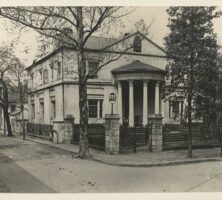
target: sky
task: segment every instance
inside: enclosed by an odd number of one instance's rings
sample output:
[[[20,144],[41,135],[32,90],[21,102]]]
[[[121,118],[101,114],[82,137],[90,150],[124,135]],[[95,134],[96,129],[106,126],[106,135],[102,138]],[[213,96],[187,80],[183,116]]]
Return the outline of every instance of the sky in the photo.
[[[127,27],[132,27],[135,22],[143,18],[145,22],[148,26],[152,22],[150,29],[150,33],[149,38],[156,43],[161,46],[165,45],[163,39],[168,33],[167,22],[168,16],[166,12],[167,7],[163,7],[157,6],[153,7],[149,6],[141,6],[136,8],[136,10],[126,17],[123,20]],[[5,41],[9,42],[15,37],[20,34],[21,38],[19,44],[15,48],[16,54],[27,66],[31,64],[34,59],[36,58],[38,42],[37,41],[37,34],[33,31],[24,31],[20,33],[18,30],[12,29],[14,30],[8,30],[8,25],[10,28],[10,22],[4,19],[0,19],[0,30],[1,35],[0,39],[0,43]],[[222,46],[222,17],[214,20],[214,25],[215,33],[217,33],[218,39],[218,44]],[[24,49],[29,48],[30,50],[28,54],[24,53]],[[218,7],[218,9],[222,10],[222,7]]]

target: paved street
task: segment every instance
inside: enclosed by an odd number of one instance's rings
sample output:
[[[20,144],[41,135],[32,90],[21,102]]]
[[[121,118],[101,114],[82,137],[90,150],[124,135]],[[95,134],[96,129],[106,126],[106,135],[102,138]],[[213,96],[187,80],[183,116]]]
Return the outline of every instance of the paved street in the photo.
[[[194,192],[209,191],[213,192],[222,191],[222,162],[213,162],[197,164],[193,164],[174,166],[142,168],[112,166],[103,164],[88,160],[73,159],[69,152],[27,141],[24,142],[17,139],[0,136],[0,192],[16,192],[35,193],[74,192],[161,192]]]

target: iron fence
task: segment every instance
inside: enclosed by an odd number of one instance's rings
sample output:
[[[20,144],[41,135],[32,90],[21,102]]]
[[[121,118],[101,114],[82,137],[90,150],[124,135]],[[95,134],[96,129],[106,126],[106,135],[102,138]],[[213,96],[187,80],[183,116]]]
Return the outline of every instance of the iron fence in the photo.
[[[135,152],[140,149],[142,149],[145,147],[148,151],[149,137],[149,128],[148,126],[142,127],[144,126],[127,127],[129,126],[120,126],[120,142],[119,140],[120,148],[120,152],[129,151],[133,151]]]
[[[101,150],[105,150],[105,126],[102,124],[88,124],[88,138],[89,146],[93,148],[95,148]],[[78,124],[74,124],[73,127],[74,132],[73,135],[73,141],[76,145],[77,144],[79,143],[80,131],[80,125]]]
[[[50,139],[50,140],[52,139],[53,131],[53,125],[44,124],[28,123],[27,124],[27,133],[33,136],[47,138],[45,139]]]
[[[163,127],[163,147],[164,149],[183,148],[187,147],[188,143],[188,125],[189,124],[186,123],[182,124],[165,124]],[[192,123],[192,130],[191,128],[192,136],[192,143],[193,147],[205,147],[218,146],[220,143],[220,132],[216,127],[214,128],[208,128],[202,123]]]

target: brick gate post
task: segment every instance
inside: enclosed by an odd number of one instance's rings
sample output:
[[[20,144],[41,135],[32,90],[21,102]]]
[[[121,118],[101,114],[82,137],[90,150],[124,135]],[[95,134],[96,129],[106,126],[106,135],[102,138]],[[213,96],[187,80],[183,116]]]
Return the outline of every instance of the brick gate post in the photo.
[[[162,133],[163,135],[162,128],[162,115],[160,114],[149,114],[149,127],[151,127],[151,134],[149,140],[151,139],[152,141],[151,146],[152,144],[152,152],[161,152],[163,148],[162,147],[163,143],[162,145],[162,136],[163,138]]]
[[[55,121],[57,120],[53,121],[53,142],[56,143],[64,143],[64,121]]]
[[[64,143],[69,144],[71,144],[73,140],[74,128],[73,130],[74,121],[74,117],[71,115],[66,115],[64,118]]]
[[[119,119],[120,119],[118,114],[106,114],[105,117],[105,151],[107,154],[111,154],[111,155],[120,153],[119,152],[119,130],[120,124]]]

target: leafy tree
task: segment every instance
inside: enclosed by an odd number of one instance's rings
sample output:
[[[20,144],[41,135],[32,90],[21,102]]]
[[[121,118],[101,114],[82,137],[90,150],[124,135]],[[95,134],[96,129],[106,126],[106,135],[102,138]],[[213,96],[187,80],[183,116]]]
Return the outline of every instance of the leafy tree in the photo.
[[[220,13],[216,11],[216,7],[170,7],[167,11],[169,16],[168,21],[168,26],[170,31],[169,35],[165,38],[165,42],[168,59],[167,71],[170,78],[170,83],[169,92],[178,91],[178,87],[180,86],[180,92],[186,97],[188,105],[187,107],[188,123],[188,157],[192,157],[192,131],[191,133],[192,113],[194,110],[194,99],[201,98],[204,103],[204,106],[208,106],[215,101],[214,94],[217,77],[215,75],[218,69],[216,64],[217,52],[218,47],[216,41],[216,36],[214,33],[212,20],[220,15]],[[209,107],[205,109],[209,111]]]
[[[25,140],[25,136],[26,136],[25,132],[26,128],[25,130],[24,110],[25,110],[24,105],[25,97],[27,94],[27,85],[24,78],[25,70],[25,66],[16,56],[13,60],[12,66],[10,70],[10,75],[14,77],[15,81],[17,82],[18,90],[19,97],[17,98],[19,99],[18,104],[19,106],[22,119],[22,128],[23,140]]]
[[[17,58],[14,56],[12,52],[13,52],[12,47],[14,47],[10,45],[8,46],[1,46],[0,51],[0,105],[3,110],[4,115],[4,119],[6,123],[7,126],[8,136],[13,136],[8,109],[9,109],[9,100],[8,96],[10,85],[11,87],[12,80],[9,74],[12,69],[14,65],[14,62],[16,62]]]
[[[218,58],[218,63],[219,71],[218,75],[219,77],[218,82],[216,88],[216,111],[217,115],[216,122],[216,126],[220,135],[221,149],[221,157],[222,155],[222,57],[219,53]]]
[[[124,48],[120,48],[120,55],[116,54],[105,58],[103,63],[91,74],[88,73],[86,69],[86,53],[85,48],[88,40],[94,33],[104,33],[108,34],[112,27],[118,30],[118,26],[120,18],[130,13],[132,11],[125,11],[120,7],[2,7],[0,10],[0,16],[4,17],[22,26],[31,28],[47,38],[52,38],[57,40],[70,47],[76,48],[79,82],[79,99],[80,121],[80,125],[79,156],[82,158],[86,158],[90,157],[87,135],[88,114],[87,99],[87,81],[90,76],[111,62],[118,59],[122,56],[121,52],[131,49],[130,45]],[[144,34],[148,33],[148,28],[144,24],[142,20],[137,25],[137,29],[142,29]],[[121,33],[119,38],[124,35]],[[103,53],[102,49],[100,53]]]

